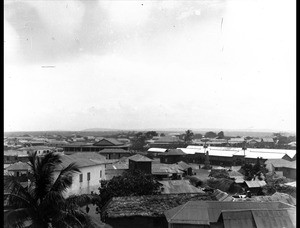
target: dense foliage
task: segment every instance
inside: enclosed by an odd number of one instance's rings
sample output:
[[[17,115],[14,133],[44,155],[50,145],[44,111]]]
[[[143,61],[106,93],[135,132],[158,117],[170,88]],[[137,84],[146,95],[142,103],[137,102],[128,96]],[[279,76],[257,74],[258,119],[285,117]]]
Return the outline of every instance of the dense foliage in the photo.
[[[263,193],[266,195],[271,195],[275,193],[276,192],[285,193],[290,195],[296,198],[296,187],[288,186],[283,184],[288,182],[287,178],[283,177],[277,177],[276,174],[266,175],[266,180],[267,185],[263,187]]]
[[[56,167],[62,162],[59,154],[49,153],[42,157],[38,157],[36,153],[29,156],[29,163],[31,167],[32,177],[31,183],[27,187],[23,187],[14,176],[6,176],[4,181],[5,197],[5,207],[7,210],[4,215],[5,223],[5,227],[29,227],[33,228],[64,227],[92,227],[91,221],[87,214],[79,208],[92,202],[93,202],[94,197],[90,195],[71,196],[67,198],[64,197],[64,194],[68,188],[72,185],[72,175],[77,172],[80,172],[76,164],[72,163],[60,171],[57,178],[54,177]]]
[[[187,130],[185,133],[184,138],[185,143],[189,143],[193,140],[194,134],[191,130]]]
[[[257,176],[259,179],[262,173],[265,176],[268,171],[265,164],[261,164],[260,160],[258,157],[257,160],[256,164],[246,163],[242,166],[240,171],[239,172],[243,174],[246,177],[243,179],[247,180],[251,180]]]
[[[133,171],[128,171],[124,172],[122,176],[118,176],[114,177],[110,180],[101,180],[101,186],[99,189],[101,200],[101,204],[98,206],[102,207],[113,197],[129,196],[133,196],[150,195],[160,194],[160,190],[161,184],[155,180],[154,176],[150,174],[146,174],[138,170]]]
[[[229,175],[227,170],[223,169],[225,170],[212,169],[209,175],[209,177],[219,178],[223,178],[230,179]]]

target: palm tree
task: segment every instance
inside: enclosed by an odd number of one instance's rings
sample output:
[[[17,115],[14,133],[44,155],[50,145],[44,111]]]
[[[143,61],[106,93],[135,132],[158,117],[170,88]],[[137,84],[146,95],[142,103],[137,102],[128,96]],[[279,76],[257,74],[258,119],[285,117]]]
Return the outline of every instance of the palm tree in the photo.
[[[31,168],[32,178],[27,187],[23,187],[17,179],[13,176],[8,176],[4,178],[5,203],[7,207],[4,218],[6,227],[50,228],[51,227],[93,227],[91,219],[81,208],[85,205],[92,203],[95,196],[86,194],[82,195],[72,195],[65,199],[64,194],[68,188],[72,185],[72,177],[74,173],[80,172],[76,164],[72,163],[62,169],[56,179],[54,173],[58,165],[62,163],[61,156],[57,153],[51,152],[42,157],[37,156],[37,153],[34,153],[29,156],[29,164]]]

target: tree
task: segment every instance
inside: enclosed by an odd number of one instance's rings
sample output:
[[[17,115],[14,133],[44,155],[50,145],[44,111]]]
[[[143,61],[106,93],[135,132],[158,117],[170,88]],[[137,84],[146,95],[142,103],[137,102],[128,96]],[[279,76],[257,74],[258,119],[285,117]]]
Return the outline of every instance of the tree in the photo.
[[[224,137],[224,132],[222,131],[220,131],[217,135],[219,139],[224,139],[225,135]]]
[[[133,150],[136,150],[141,151],[145,150],[146,142],[147,138],[146,137],[143,133],[140,132],[136,134],[134,139],[132,141],[131,148],[129,149]]]
[[[228,170],[227,172],[224,168],[224,170],[212,169],[209,175],[209,177],[220,178],[231,179],[229,176]]]
[[[214,132],[211,131],[207,132],[205,134],[206,139],[207,138],[216,138],[217,136],[218,135]]]
[[[31,168],[32,176],[31,182],[27,187],[23,187],[14,176],[6,176],[4,182],[5,195],[5,200],[7,208],[4,219],[7,227],[29,227],[33,228],[64,227],[85,227],[85,225],[91,225],[91,221],[88,215],[79,208],[92,203],[95,197],[87,194],[78,196],[74,195],[67,198],[63,195],[68,188],[72,185],[72,175],[80,171],[75,163],[70,164],[61,170],[57,178],[54,178],[54,172],[56,167],[62,162],[59,154],[51,152],[42,157],[38,157],[36,153],[30,154],[29,159],[29,164]]]
[[[149,131],[145,133],[145,135],[147,139],[151,139],[155,136],[158,136],[158,133],[155,131]]]
[[[188,143],[192,141],[194,134],[191,130],[187,130],[185,133],[184,138],[185,143]]]
[[[122,176],[116,176],[109,180],[101,180],[101,186],[99,189],[99,193],[101,198],[100,209],[113,197],[130,196],[153,195],[160,194],[160,188],[161,184],[155,180],[154,176],[150,174],[146,174],[139,170],[131,171],[129,170],[124,172]]]
[[[194,134],[194,137],[192,138],[197,139],[202,139],[203,137],[204,136],[200,133]]]
[[[245,180],[251,180],[257,176],[260,178],[260,175],[263,174],[265,176],[268,171],[263,163],[262,165],[259,158],[257,158],[256,164],[245,163],[241,168],[239,172],[240,172],[245,176]]]

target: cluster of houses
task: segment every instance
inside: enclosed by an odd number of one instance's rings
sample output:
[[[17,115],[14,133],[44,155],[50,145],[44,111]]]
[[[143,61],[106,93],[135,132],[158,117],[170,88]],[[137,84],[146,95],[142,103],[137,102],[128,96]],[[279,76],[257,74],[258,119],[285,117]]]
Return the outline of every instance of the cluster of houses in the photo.
[[[258,196],[258,192],[267,184],[262,180],[245,181],[243,175],[238,171],[243,161],[255,163],[259,157],[260,162],[264,163],[269,171],[283,177],[287,177],[291,182],[286,185],[295,186],[296,174],[296,150],[282,150],[235,147],[222,147],[207,143],[202,145],[190,145],[186,147],[182,147],[181,141],[163,139],[152,142],[156,147],[150,147],[146,153],[133,153],[129,148],[130,142],[126,140],[120,140],[112,138],[100,138],[95,142],[92,138],[90,143],[77,141],[72,143],[40,145],[32,144],[4,151],[4,167],[5,175],[15,175],[25,187],[30,183],[31,171],[28,161],[28,157],[31,152],[36,152],[40,157],[51,151],[62,154],[62,163],[57,167],[56,176],[63,167],[75,161],[81,171],[73,177],[72,187],[64,194],[68,195],[98,192],[101,180],[109,180],[116,176],[121,176],[126,170],[141,170],[156,177],[161,185],[161,194],[150,196],[113,197],[101,211],[101,220],[115,228],[120,227],[175,227],[263,227],[296,227],[296,200],[289,195],[277,193],[271,196]],[[229,171],[230,178],[244,189],[249,190],[252,194],[251,198],[241,195],[230,195],[216,188],[211,191],[196,185],[188,178],[192,176],[208,179],[210,170],[202,169],[206,162],[210,164],[212,169],[225,169]],[[167,144],[173,145],[169,148],[165,148]]]

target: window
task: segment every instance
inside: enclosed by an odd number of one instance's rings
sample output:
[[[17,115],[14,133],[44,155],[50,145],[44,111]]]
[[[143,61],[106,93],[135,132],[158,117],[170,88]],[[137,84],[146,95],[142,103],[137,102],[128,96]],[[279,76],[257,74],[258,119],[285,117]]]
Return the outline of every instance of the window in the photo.
[[[100,170],[100,178],[102,178],[102,170]]]
[[[88,172],[87,175],[87,181],[91,180],[90,179],[90,172]]]
[[[79,174],[79,182],[83,182],[83,174]]]

